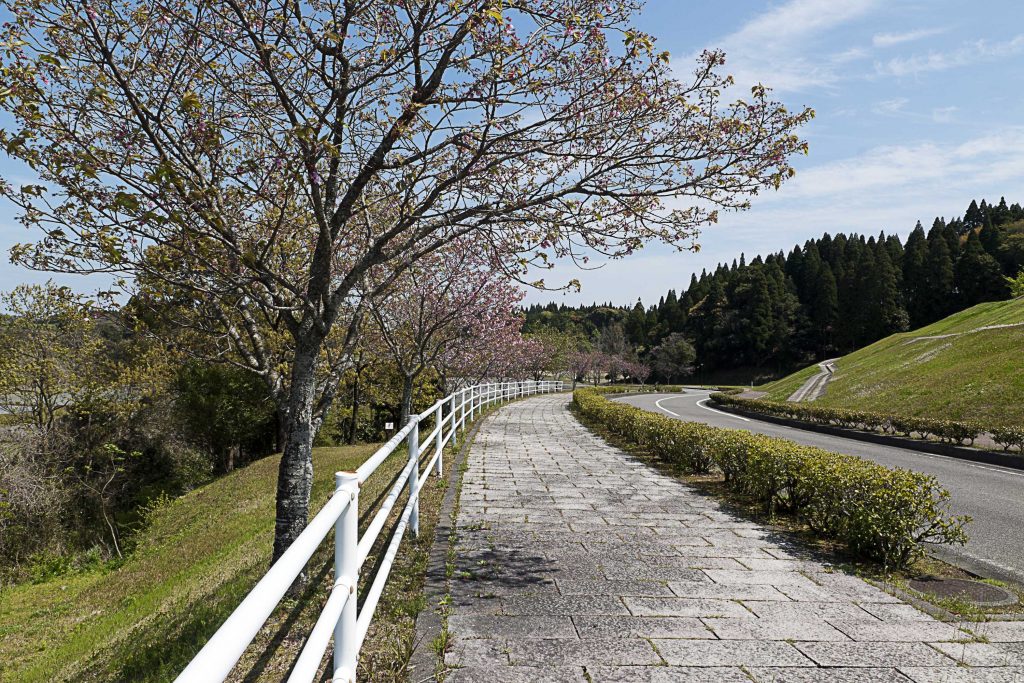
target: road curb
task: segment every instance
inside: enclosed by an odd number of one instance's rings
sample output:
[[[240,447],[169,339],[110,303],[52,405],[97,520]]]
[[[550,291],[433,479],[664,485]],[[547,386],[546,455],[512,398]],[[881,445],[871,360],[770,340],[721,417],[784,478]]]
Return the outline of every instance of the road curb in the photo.
[[[923,452],[1020,470],[1024,470],[1024,457],[1020,456],[940,443],[912,439],[808,422],[764,414],[756,411],[744,410],[735,406],[717,403],[712,400],[717,410],[737,414],[757,420],[809,431],[904,449]]]

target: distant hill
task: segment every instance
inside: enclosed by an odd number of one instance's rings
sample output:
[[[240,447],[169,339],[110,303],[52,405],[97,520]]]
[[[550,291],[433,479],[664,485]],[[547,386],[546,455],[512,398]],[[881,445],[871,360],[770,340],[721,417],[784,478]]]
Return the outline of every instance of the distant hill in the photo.
[[[1024,297],[1012,300],[979,304],[915,331],[895,334],[838,359],[834,376],[815,405],[856,409],[903,415],[982,421],[987,426],[1024,425]],[[784,401],[819,369],[814,365],[774,382],[758,387],[771,400]]]

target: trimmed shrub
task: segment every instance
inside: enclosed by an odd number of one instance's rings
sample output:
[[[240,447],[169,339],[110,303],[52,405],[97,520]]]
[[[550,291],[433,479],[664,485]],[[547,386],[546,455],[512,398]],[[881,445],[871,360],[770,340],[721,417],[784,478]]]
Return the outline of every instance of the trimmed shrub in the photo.
[[[1003,448],[1004,451],[1008,451],[1011,447],[1016,446],[1020,452],[1024,452],[1024,427],[1012,426],[1014,427],[1001,427],[992,429],[991,434],[994,441]]]
[[[949,514],[949,495],[932,476],[901,469],[892,469],[852,456],[835,453],[768,436],[680,421],[607,399],[601,388],[582,388],[573,393],[575,405],[585,417],[601,423],[613,433],[652,452],[684,472],[696,474],[717,470],[724,475],[728,487],[759,502],[769,514],[783,509],[800,517],[819,535],[842,542],[853,552],[892,568],[902,568],[922,553],[920,543],[963,544],[967,537],[963,527],[970,519]],[[766,403],[767,408],[787,416],[807,408]],[[855,419],[846,415],[833,415],[828,419]],[[952,433],[946,438],[956,438],[959,433]]]
[[[713,393],[710,398],[717,404],[736,406],[749,411],[824,425],[898,435],[908,438],[915,436],[922,439],[934,437],[944,442],[959,445],[973,445],[975,440],[984,430],[981,425],[971,422],[915,417],[894,416],[876,413],[802,404],[780,403],[756,399],[744,399],[722,393]]]

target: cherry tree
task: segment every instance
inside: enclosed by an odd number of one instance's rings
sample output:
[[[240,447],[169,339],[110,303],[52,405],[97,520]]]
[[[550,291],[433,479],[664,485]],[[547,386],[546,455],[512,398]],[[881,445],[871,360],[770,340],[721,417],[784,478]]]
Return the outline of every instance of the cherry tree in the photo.
[[[759,190],[776,187],[792,174],[789,158],[806,147],[796,132],[813,112],[788,112],[759,85],[744,100],[723,100],[731,79],[722,74],[723,54],[706,51],[687,80],[679,81],[652,37],[633,29],[630,18],[644,6],[640,0],[381,0],[144,2],[140,0],[9,0],[0,53],[0,105],[14,122],[0,137],[8,154],[25,162],[40,180],[19,186],[0,181],[0,192],[20,208],[20,220],[43,233],[39,242],[15,247],[14,260],[43,270],[107,274],[125,296],[145,283],[165,299],[193,302],[188,324],[264,379],[287,423],[277,488],[276,559],[305,526],[312,478],[312,441],[350,359],[367,301],[377,299],[420,260],[462,235],[477,235],[506,270],[521,275],[558,257],[583,258],[591,251],[622,257],[652,239],[692,248],[699,228],[714,222],[721,209],[744,209]]]
[[[636,360],[630,360],[625,362],[623,366],[625,374],[634,380],[639,382],[642,387],[651,374],[651,368],[646,364]]]
[[[464,238],[423,258],[396,281],[386,295],[372,300],[369,307],[376,331],[402,378],[402,389],[400,423],[404,425],[412,414],[414,384],[424,371],[461,358],[462,373],[474,364],[478,372],[483,366],[496,371],[493,362],[482,364],[481,360],[496,358],[517,338],[521,319],[513,313],[523,293],[482,255],[479,244]]]

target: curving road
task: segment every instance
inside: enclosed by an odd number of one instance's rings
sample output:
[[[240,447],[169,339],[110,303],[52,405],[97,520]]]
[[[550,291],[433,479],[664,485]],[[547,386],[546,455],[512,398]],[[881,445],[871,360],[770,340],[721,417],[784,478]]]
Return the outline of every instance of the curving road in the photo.
[[[803,444],[861,457],[886,465],[906,468],[933,475],[950,491],[954,512],[972,517],[973,521],[968,528],[970,539],[966,547],[961,549],[938,548],[936,554],[955,562],[976,573],[1024,585],[1024,471],[843,438],[760,421],[715,410],[706,404],[710,391],[688,389],[686,394],[655,394],[623,397],[617,400],[682,420],[704,422],[715,426],[739,429],[785,438]]]

